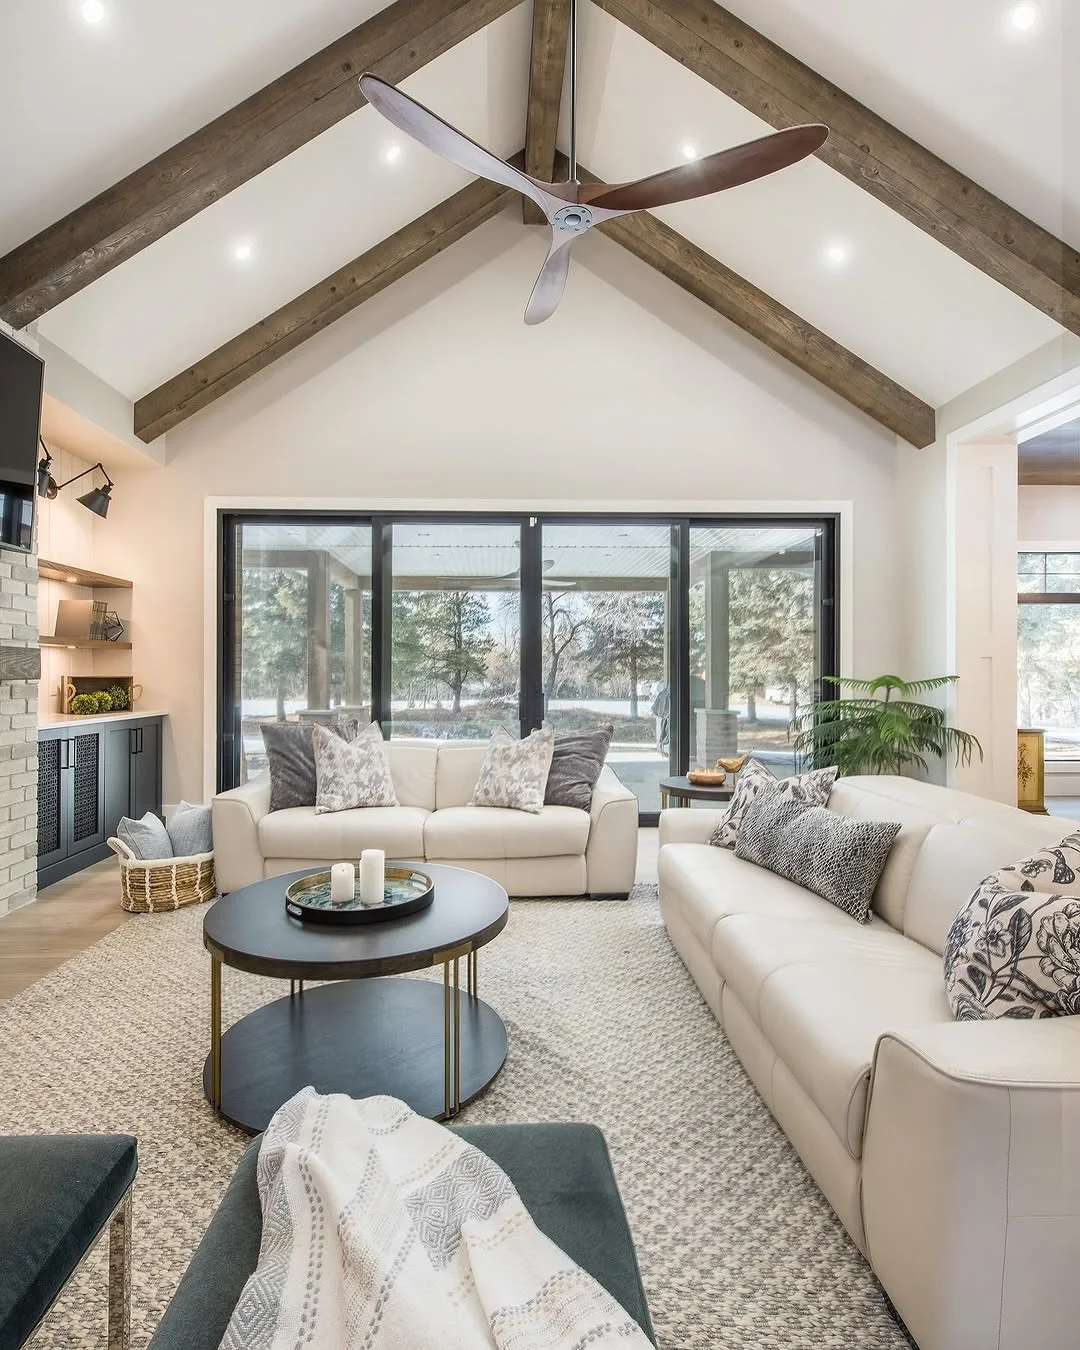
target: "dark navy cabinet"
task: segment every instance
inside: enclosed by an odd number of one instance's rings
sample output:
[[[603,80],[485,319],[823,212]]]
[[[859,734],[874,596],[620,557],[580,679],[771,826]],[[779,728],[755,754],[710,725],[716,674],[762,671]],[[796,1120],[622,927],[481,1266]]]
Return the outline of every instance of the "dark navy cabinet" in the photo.
[[[42,729],[39,733],[38,842],[38,885],[40,889],[110,855],[105,840],[114,833],[121,816],[140,816],[149,811],[162,814],[162,720],[161,716],[118,721],[90,720]]]

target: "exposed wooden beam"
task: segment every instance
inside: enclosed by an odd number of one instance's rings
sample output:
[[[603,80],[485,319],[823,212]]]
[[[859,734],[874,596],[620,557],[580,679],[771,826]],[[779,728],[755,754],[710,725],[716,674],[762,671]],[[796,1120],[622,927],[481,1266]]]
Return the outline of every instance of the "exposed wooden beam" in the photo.
[[[721,263],[650,214],[642,213],[615,218],[596,228],[732,322],[918,449],[931,444],[936,438],[936,413],[929,405]],[[592,176],[581,171],[582,181]]]
[[[825,162],[995,280],[1075,333],[1080,333],[1080,253],[1022,215],[711,0],[595,0],[600,7],[769,124],[778,128],[810,121],[824,121],[833,133],[819,154]]]
[[[569,0],[533,0],[530,70],[526,122],[525,169],[531,175],[546,181],[553,181],[555,176],[556,145],[568,42],[570,9]],[[537,204],[529,198],[523,198],[523,218],[528,224],[543,223],[544,217]]]
[[[392,82],[401,81],[517,5],[522,0],[397,0],[364,23],[0,259],[0,317],[20,329],[223,196],[365,105],[356,78],[367,69]]]
[[[510,190],[484,180],[477,180],[233,339],[202,360],[137,401],[134,410],[134,431],[147,443],[183,421],[337,320],[501,211],[516,194]]]

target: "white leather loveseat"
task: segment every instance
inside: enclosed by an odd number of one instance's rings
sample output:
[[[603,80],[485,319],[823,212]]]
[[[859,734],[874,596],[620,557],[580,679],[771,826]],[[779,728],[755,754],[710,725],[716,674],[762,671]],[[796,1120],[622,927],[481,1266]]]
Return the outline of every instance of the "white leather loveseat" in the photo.
[[[660,816],[659,901],[668,933],[755,1085],[879,1279],[921,1350],[1054,1350],[1080,1345],[1080,1018],[955,1022],[945,999],[941,952],[952,921],[982,876],[1080,828],[1076,822],[1029,815],[995,803],[902,778],[843,778],[832,791],[829,810],[903,824],[875,895],[873,921],[862,927],[818,896],[705,842],[721,812],[679,809]]]
[[[367,846],[384,849],[388,858],[446,863],[489,875],[515,896],[625,896],[633,885],[636,861],[638,804],[608,765],[601,771],[589,812],[562,806],[547,806],[537,815],[515,810],[468,806],[486,750],[485,743],[399,740],[386,744],[398,805],[316,815],[312,805],[270,812],[270,782],[267,774],[215,797],[212,805],[217,881],[223,893],[264,878],[334,860],[355,859]]]

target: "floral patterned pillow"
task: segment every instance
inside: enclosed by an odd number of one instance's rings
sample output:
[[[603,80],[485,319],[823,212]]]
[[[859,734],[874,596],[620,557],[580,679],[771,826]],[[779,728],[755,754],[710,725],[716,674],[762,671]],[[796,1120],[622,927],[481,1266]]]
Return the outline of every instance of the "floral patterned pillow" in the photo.
[[[724,818],[707,841],[713,845],[734,850],[745,813],[750,805],[763,791],[776,794],[775,805],[790,799],[811,806],[825,806],[839,770],[834,766],[779,780],[759,761],[750,759],[739,775],[730,805]]]
[[[943,955],[946,995],[957,1020],[983,1020],[1001,1017],[1028,1019],[1080,1014],[1080,835],[1078,831],[1051,847],[985,877],[951,927]]]
[[[546,726],[532,732],[524,740],[516,740],[502,727],[497,728],[489,741],[470,805],[481,807],[504,807],[538,814],[543,810],[547,781],[553,755],[555,739],[553,727]]]
[[[378,722],[372,722],[361,729],[353,741],[347,741],[321,725],[313,725],[312,740],[316,770],[317,789],[315,807],[316,814],[370,807],[389,807],[398,805],[390,770],[386,747]]]

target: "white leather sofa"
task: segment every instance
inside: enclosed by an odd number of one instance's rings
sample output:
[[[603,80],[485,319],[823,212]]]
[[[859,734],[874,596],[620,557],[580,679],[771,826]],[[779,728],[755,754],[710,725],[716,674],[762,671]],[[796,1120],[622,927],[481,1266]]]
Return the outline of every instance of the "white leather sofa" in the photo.
[[[399,805],[316,815],[312,806],[270,812],[270,782],[267,774],[216,796],[212,802],[216,876],[223,893],[264,878],[334,860],[355,859],[367,846],[384,849],[388,858],[444,863],[486,874],[517,896],[626,896],[633,884],[636,865],[638,802],[608,765],[602,771],[588,812],[564,806],[545,806],[539,814],[468,806],[486,749],[484,742],[388,741],[389,762]]]
[[[828,807],[842,814],[902,823],[875,896],[873,920],[863,927],[805,889],[705,843],[721,812],[679,809],[661,815],[659,862],[660,906],[668,933],[755,1085],[887,1292],[921,1350],[1055,1350],[1080,1345],[1080,1018],[956,1023],[945,1000],[941,951],[952,921],[982,876],[1080,828],[1075,822],[1031,815],[981,799],[899,777],[843,779],[832,792]]]

